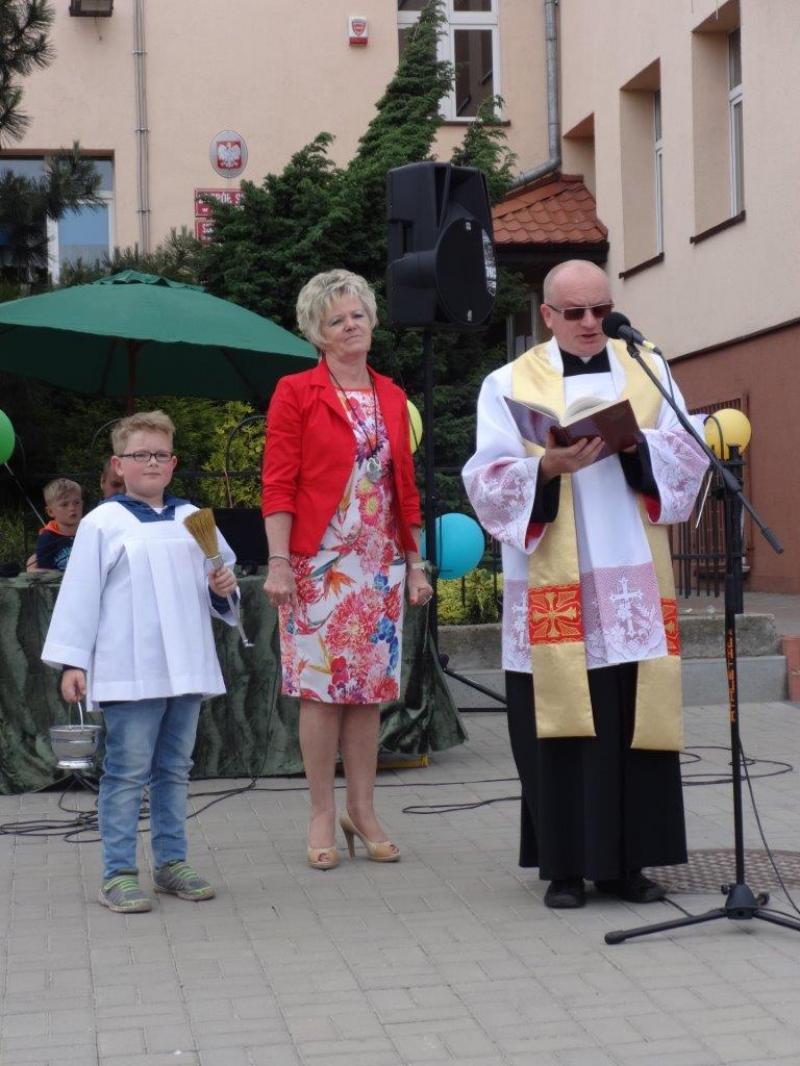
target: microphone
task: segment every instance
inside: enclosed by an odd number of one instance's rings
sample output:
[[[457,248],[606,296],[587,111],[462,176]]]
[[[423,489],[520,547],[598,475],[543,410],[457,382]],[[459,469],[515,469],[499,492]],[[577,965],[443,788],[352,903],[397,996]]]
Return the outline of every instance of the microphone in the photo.
[[[603,318],[601,327],[604,334],[610,338],[623,340],[628,343],[632,343],[648,351],[661,355],[661,350],[654,344],[648,340],[636,329],[632,326],[629,319],[623,313],[612,311]]]

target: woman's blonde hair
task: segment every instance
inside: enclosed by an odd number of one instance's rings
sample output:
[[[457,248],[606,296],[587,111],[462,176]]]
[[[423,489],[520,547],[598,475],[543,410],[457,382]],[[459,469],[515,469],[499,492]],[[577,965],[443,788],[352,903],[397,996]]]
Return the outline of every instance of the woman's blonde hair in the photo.
[[[118,456],[122,454],[131,435],[139,431],[153,431],[160,432],[168,436],[172,442],[176,428],[169,416],[161,410],[155,410],[146,412],[138,412],[120,420],[114,427],[111,433],[111,442],[114,455]]]
[[[322,324],[325,314],[333,302],[344,296],[354,296],[361,302],[372,329],[376,327],[377,319],[376,299],[373,291],[365,279],[357,274],[341,269],[320,273],[311,278],[300,291],[296,306],[297,323],[301,331],[316,348],[321,351],[324,343],[321,333]]]

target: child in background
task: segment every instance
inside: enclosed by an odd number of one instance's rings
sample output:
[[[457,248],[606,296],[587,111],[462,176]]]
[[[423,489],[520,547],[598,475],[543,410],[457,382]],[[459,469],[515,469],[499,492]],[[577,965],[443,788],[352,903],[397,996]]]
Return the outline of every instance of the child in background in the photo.
[[[104,870],[99,902],[114,911],[127,913],[151,910],[151,902],[140,886],[136,856],[139,813],[145,785],[149,785],[150,816],[155,889],[195,902],[214,897],[214,888],[187,863],[186,802],[201,698],[225,693],[210,620],[212,613],[235,625],[226,597],[237,592],[233,553],[220,535],[219,544],[225,567],[211,572],[203,554],[182,521],[197,509],[189,502],[165,494],[177,461],[173,451],[174,424],[162,411],[137,413],[117,423],[112,432],[112,469],[124,479],[125,492],[98,505],[81,523],[56,603],[42,656],[47,664],[62,668],[61,694],[68,703],[84,698],[104,711],[106,752],[99,792],[98,811]]]
[[[72,548],[77,530],[83,514],[82,488],[77,483],[65,478],[57,478],[45,485],[43,492],[46,513],[51,520],[40,531],[36,543],[35,570],[65,570]]]

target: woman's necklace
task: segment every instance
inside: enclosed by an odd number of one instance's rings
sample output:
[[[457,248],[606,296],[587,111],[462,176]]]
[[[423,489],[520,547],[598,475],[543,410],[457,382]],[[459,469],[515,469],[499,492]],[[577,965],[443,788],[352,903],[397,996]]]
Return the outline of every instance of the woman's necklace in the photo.
[[[373,378],[368,374],[372,392],[375,423],[375,440],[374,444],[365,423],[360,416],[333,372],[328,364],[328,371],[332,379],[362,432],[366,443],[369,449],[365,464],[366,477],[373,483],[378,483],[382,477],[382,468],[378,453],[381,444],[379,426],[379,408]]]

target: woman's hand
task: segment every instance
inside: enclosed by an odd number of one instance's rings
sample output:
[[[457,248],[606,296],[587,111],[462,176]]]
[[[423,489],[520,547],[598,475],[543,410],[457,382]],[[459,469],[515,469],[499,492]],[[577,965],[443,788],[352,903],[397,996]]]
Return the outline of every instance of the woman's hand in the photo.
[[[297,606],[297,598],[296,585],[292,569],[288,560],[275,557],[268,563],[267,576],[264,586],[264,591],[270,603],[277,608],[288,604],[295,610]]]
[[[421,606],[427,604],[430,600],[433,594],[433,590],[428,580],[424,570],[414,569],[409,568],[407,575],[407,587],[409,603],[413,606]]]
[[[545,452],[540,462],[540,469],[546,483],[560,474],[572,474],[592,464],[597,458],[603,446],[603,441],[601,437],[584,438],[567,447],[560,447],[556,443],[552,429],[548,434],[548,439]]]
[[[216,570],[211,571],[208,576],[208,583],[211,590],[215,595],[226,597],[232,595],[236,590],[238,586],[237,580],[232,570],[228,566],[224,566]]]
[[[86,694],[86,675],[84,670],[77,668],[67,668],[62,674],[60,687],[62,698],[68,703],[75,703],[84,698]]]

